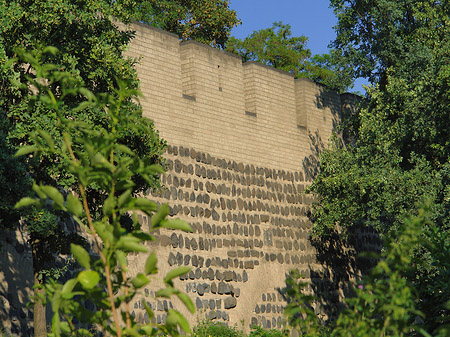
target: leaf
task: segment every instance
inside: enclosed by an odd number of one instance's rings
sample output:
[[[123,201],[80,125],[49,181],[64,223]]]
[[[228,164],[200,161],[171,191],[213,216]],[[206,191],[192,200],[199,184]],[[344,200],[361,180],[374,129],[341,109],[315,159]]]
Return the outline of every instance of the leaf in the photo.
[[[21,208],[30,206],[35,205],[39,203],[39,200],[34,199],[29,197],[24,197],[14,205],[14,208]]]
[[[150,320],[154,317],[154,313],[152,309],[150,307],[144,299],[143,302],[143,303],[146,311],[149,317],[149,321]]]
[[[40,129],[37,130],[37,131],[41,137],[45,140],[47,144],[50,149],[54,149],[55,145],[54,146],[54,142],[50,134]]]
[[[70,246],[71,248],[71,252],[74,257],[79,264],[84,268],[86,269],[90,269],[90,257],[88,253],[84,248],[80,246],[75,244],[71,244]]]
[[[141,334],[136,331],[136,329],[139,327],[135,327],[133,328],[127,328],[123,330],[124,335],[129,336],[138,337],[142,337]]]
[[[149,213],[153,212],[157,210],[157,205],[156,203],[145,198],[138,198],[134,200],[134,205],[135,209],[139,209],[147,213]]]
[[[141,240],[130,235],[125,235],[127,236],[122,236],[117,243],[117,248],[127,250],[125,251],[140,252],[147,252],[148,250],[145,246],[141,245],[140,242]]]
[[[195,307],[192,301],[188,295],[183,292],[179,291],[181,292],[176,293],[177,297],[182,301],[191,313],[194,313],[195,311]]]
[[[161,227],[166,228],[173,229],[177,229],[182,230],[186,232],[191,232],[193,231],[191,227],[187,222],[180,219],[174,219],[170,220],[162,220],[161,223]]]
[[[54,56],[57,55],[58,51],[58,48],[52,46],[48,46],[43,49],[43,53],[48,53]]]
[[[154,164],[147,167],[146,168],[149,172],[150,174],[161,173],[159,174],[164,174],[165,172],[163,168],[160,165]]]
[[[15,154],[14,156],[18,157],[19,156],[26,155],[30,153],[36,152],[40,149],[39,148],[33,145],[27,145],[29,146],[24,146],[19,149]]]
[[[136,289],[140,288],[148,284],[150,281],[148,278],[148,277],[141,273],[138,273],[137,276],[132,279],[131,278],[131,282]]]
[[[77,277],[78,280],[82,286],[86,289],[91,289],[97,285],[100,280],[100,278],[99,274],[95,271],[89,270],[90,271],[85,270],[85,271],[80,272]]]
[[[124,205],[130,198],[132,190],[131,189],[127,189],[126,191],[122,193],[118,199],[118,208],[122,208]]]
[[[58,313],[60,308],[61,302],[61,291],[59,290],[57,290],[53,295],[51,303],[52,311],[56,313]]]
[[[190,267],[182,266],[181,266],[177,268],[173,270],[172,270],[165,276],[164,281],[165,283],[169,283],[173,278],[183,275],[187,273],[191,270]]]
[[[134,156],[134,153],[129,147],[122,144],[118,144],[118,143],[114,145],[116,149],[117,150],[126,154],[131,155],[129,156]]]
[[[61,292],[62,294],[66,294],[72,292],[73,289],[78,282],[79,281],[75,278],[68,280],[64,285]]]
[[[64,205],[64,200],[63,196],[58,190],[58,189],[52,186],[44,185],[46,186],[42,185],[40,187],[41,191],[47,195],[50,199],[54,201],[55,205],[59,207],[54,207],[57,209],[66,210],[65,206]]]
[[[183,330],[188,333],[190,333],[190,327],[188,322],[184,316],[180,313],[177,311],[173,309],[169,309],[168,312],[168,316],[172,314],[172,315],[176,316],[175,317],[174,321],[178,323]]]
[[[146,274],[153,274],[157,273],[157,259],[156,255],[154,251],[153,250],[146,260],[145,267],[144,269]]]
[[[168,204],[162,204],[157,212],[152,216],[151,221],[151,228],[153,228],[158,227],[160,223],[170,212],[170,210]]]
[[[157,297],[162,297],[169,298],[173,295],[179,292],[180,291],[172,287],[166,287],[168,288],[164,288],[157,291],[156,294]]]
[[[75,278],[67,281],[64,285],[61,291],[61,297],[64,299],[71,299],[76,293],[71,292],[78,282],[79,281]]]
[[[115,253],[117,260],[122,270],[126,272],[128,269],[128,263],[126,255],[122,250],[116,250]]]
[[[38,196],[38,197],[42,199],[46,199],[47,197],[46,195],[39,186],[35,183],[33,183],[32,189]]]
[[[55,312],[55,313],[52,318],[52,331],[54,332],[55,336],[60,336],[61,332],[60,321],[59,312]]]
[[[74,215],[78,217],[81,217],[83,214],[83,207],[81,201],[70,193],[69,193],[67,197],[66,204],[68,210]]]
[[[109,195],[107,199],[105,201],[103,207],[103,213],[105,216],[109,216],[113,214],[115,206],[116,206],[116,198],[113,196],[115,195]]]

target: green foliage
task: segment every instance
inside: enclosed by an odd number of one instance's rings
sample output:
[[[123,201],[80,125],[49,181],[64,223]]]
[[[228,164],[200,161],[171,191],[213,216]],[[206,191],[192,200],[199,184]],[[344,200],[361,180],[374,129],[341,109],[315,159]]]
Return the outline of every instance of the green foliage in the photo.
[[[71,254],[81,267],[78,275],[62,284],[52,280],[44,285],[53,313],[51,336],[92,336],[91,327],[100,326],[103,331],[115,336],[154,336],[163,333],[178,337],[180,328],[186,332],[190,331],[188,322],[177,310],[168,310],[165,325],[149,324],[139,325],[131,314],[130,304],[143,287],[150,282],[149,276],[157,272],[157,261],[154,252],[149,255],[143,272],[131,278],[127,275],[128,269],[127,254],[139,252],[148,252],[148,242],[154,240],[150,232],[160,228],[179,228],[190,230],[189,225],[178,220],[165,219],[167,206],[163,206],[160,212],[157,204],[146,199],[133,196],[135,185],[134,176],[138,175],[148,183],[153,182],[154,176],[162,172],[161,168],[120,142],[122,132],[126,127],[136,133],[151,133],[152,129],[145,120],[137,118],[139,112],[129,108],[128,101],[136,98],[139,92],[124,82],[118,81],[118,88],[112,93],[94,93],[83,87],[75,77],[52,64],[42,64],[30,55],[25,55],[37,76],[28,78],[38,93],[30,100],[36,104],[40,104],[55,116],[56,123],[52,126],[61,136],[60,143],[44,130],[37,130],[31,135],[32,145],[20,149],[17,154],[54,155],[61,160],[61,167],[72,175],[71,179],[77,184],[78,197],[69,191],[67,197],[57,188],[43,184],[34,184],[35,199],[29,198],[23,199],[17,205],[36,207],[35,218],[29,220],[42,224],[42,228],[37,225],[33,228],[47,232],[54,222],[51,214],[45,212],[43,206],[48,205],[57,212],[68,214],[77,224],[85,228],[92,236],[98,256],[92,256],[80,245],[74,244],[70,245]],[[164,279],[165,288],[157,292],[156,297],[166,297],[177,296],[192,313],[195,307],[187,296],[174,287],[173,279],[189,271],[183,266],[168,273]],[[92,128],[90,124],[70,117],[88,108],[95,108],[103,112],[104,123],[102,128]],[[106,196],[103,203],[97,206],[103,215],[93,218],[86,191],[93,186]],[[157,215],[153,220],[148,232],[140,231],[137,219],[137,212],[141,212],[150,217]],[[127,231],[120,225],[120,218],[132,212],[134,229]],[[65,103],[73,96],[82,96],[85,100],[74,108]],[[144,302],[149,318],[154,316],[151,308]],[[94,308],[89,310],[82,305],[89,300]]]
[[[0,102],[0,110],[5,112],[11,126],[7,135],[12,147],[31,143],[31,134],[39,130],[45,132],[38,136],[49,134],[57,145],[62,142],[61,132],[52,127],[56,122],[56,115],[40,102],[30,103],[30,89],[27,78],[36,76],[29,66],[29,60],[17,58],[17,52],[25,45],[29,51],[34,50],[33,58],[42,63],[58,64],[59,70],[71,73],[75,80],[88,89],[112,94],[116,88],[115,77],[129,82],[132,88],[137,88],[138,82],[133,60],[122,55],[132,37],[132,31],[120,31],[113,20],[113,15],[117,20],[130,21],[132,12],[126,5],[128,1],[115,1],[111,3],[100,1],[91,1],[75,2],[66,0],[58,1],[0,1],[1,22],[0,27],[0,48],[2,91]],[[27,169],[35,180],[66,188],[73,188],[73,182],[69,173],[64,171],[60,160],[43,154],[38,158],[29,159]],[[164,145],[153,130],[146,134],[138,130],[123,129],[120,135],[119,141],[155,163],[161,163],[161,155]],[[79,95],[72,95],[63,101],[72,117],[87,123],[93,128],[103,128],[106,121],[103,113],[94,106],[78,111],[72,109],[86,99]],[[155,179],[149,184],[139,180],[135,186],[136,193],[159,185]],[[59,49],[59,53],[43,53],[43,46],[53,45]],[[129,100],[122,103],[128,105],[130,109],[140,112],[140,107]],[[141,118],[138,113],[133,115],[137,119]],[[95,192],[91,190],[92,198],[95,198]],[[29,104],[33,104],[33,109],[28,108]],[[119,7],[125,10],[120,12]]]
[[[24,159],[14,157],[14,148],[8,138],[8,131],[11,127],[10,123],[6,117],[3,111],[0,110],[0,184],[2,187],[2,197],[0,200],[0,228],[6,228],[10,227],[18,221],[20,217],[20,212],[13,208],[14,204],[26,195],[31,185],[31,181],[27,175],[25,167],[26,167]]]
[[[308,38],[304,36],[296,37],[292,36],[290,25],[279,22],[275,22],[271,28],[263,29],[254,32],[242,41],[231,36],[226,45],[226,50],[237,54],[241,56],[244,62],[251,61],[256,61],[293,74],[297,78],[309,78],[330,88],[340,91],[344,91],[352,85],[351,77],[349,76],[347,67],[341,65],[337,62],[336,58],[338,54],[333,50],[328,54],[311,56],[311,52],[306,46]]]
[[[412,283],[405,277],[410,271],[413,258],[413,252],[423,238],[422,233],[424,228],[430,223],[427,216],[429,209],[419,209],[419,216],[407,218],[404,225],[399,228],[396,236],[387,238],[385,245],[385,250],[381,259],[368,277],[355,290],[356,294],[355,298],[348,299],[349,309],[339,316],[336,328],[331,336],[405,336],[418,329],[414,324],[415,318],[424,315],[416,309],[417,293]]]
[[[248,336],[251,337],[284,337],[287,335],[284,332],[274,329],[267,330],[260,327],[261,326],[255,326],[257,327],[253,327]]]
[[[244,337],[245,335],[244,333],[235,327],[230,327],[224,324],[219,322],[204,321],[199,324],[193,328],[192,337],[213,337],[211,336],[218,337]]]
[[[223,48],[230,35],[231,29],[241,23],[235,11],[229,8],[229,0],[160,0],[142,1],[133,1],[137,4],[134,19],[163,29],[176,34],[183,40],[195,40],[201,43]]]
[[[351,142],[343,146],[338,140],[322,155],[319,175],[312,185],[311,191],[316,194],[318,201],[314,208],[315,233],[319,235],[327,234],[337,224],[345,232],[356,226],[372,225],[381,235],[390,235],[403,226],[406,214],[416,214],[415,204],[431,199],[431,223],[426,226],[424,236],[436,245],[443,254],[448,254],[450,224],[449,220],[450,208],[449,188],[450,176],[450,131],[449,108],[450,104],[449,35],[450,6],[448,1],[431,2],[427,1],[403,1],[379,0],[367,2],[359,1],[331,1],[338,16],[337,35],[334,47],[342,52],[340,60],[356,67],[355,76],[368,76],[375,85],[368,89],[366,102],[346,123],[351,129],[346,131],[352,136]],[[425,324],[427,331],[434,331],[444,322],[449,313],[445,305],[446,300],[439,293],[447,294],[448,288],[444,280],[448,275],[448,265],[440,252],[429,245],[422,244],[414,251],[413,268],[407,276],[419,293],[418,309],[425,314]]]
[[[36,138],[50,146],[61,147],[64,142],[61,129],[55,128],[59,118],[46,102],[33,99],[33,88],[28,84],[42,75],[32,71],[31,65],[37,62],[58,65],[56,70],[70,73],[72,82],[77,83],[89,90],[112,94],[118,89],[114,78],[119,78],[128,83],[131,88],[138,88],[137,75],[134,66],[135,61],[122,55],[133,35],[132,31],[118,30],[117,21],[130,22],[135,12],[134,1],[124,0],[113,1],[29,0],[0,0],[0,111],[1,149],[0,180],[7,193],[0,203],[1,226],[14,226],[20,215],[18,211],[10,212],[6,210],[22,197],[31,193],[31,179],[59,190],[68,189],[78,190],[72,172],[67,171],[64,161],[57,152],[41,152],[19,158],[10,158],[19,146],[32,145]],[[132,113],[133,119],[129,123],[147,123],[147,127],[140,129],[118,128],[118,142],[134,151],[149,164],[163,164],[162,155],[165,145],[153,128],[152,122],[143,119],[140,106],[128,98],[122,102]],[[68,251],[69,243],[78,237],[66,235],[56,223],[44,222],[50,226],[48,230],[32,228],[37,222],[29,222],[28,227],[33,234],[32,243],[35,260],[34,268],[37,273],[54,266],[54,256]],[[88,100],[83,94],[65,95],[60,108],[66,111],[66,118],[84,122],[86,126],[99,132],[107,126],[106,116],[100,105],[87,104],[84,109],[75,109],[79,104]],[[99,184],[92,184],[85,190],[94,218],[102,217],[100,206],[105,198]],[[137,174],[131,178],[134,182],[132,194],[136,194],[159,186],[158,176],[153,176],[147,181]],[[56,81],[49,86],[55,93],[61,96],[61,89]],[[28,58],[18,57],[24,47],[29,51]],[[49,45],[58,47],[59,53],[50,53]],[[28,219],[32,218],[24,210],[20,212]],[[62,222],[65,217],[55,213]],[[59,231],[49,236],[43,234]],[[76,136],[81,136],[81,131],[77,131]],[[73,199],[68,198],[68,207]]]
[[[365,337],[374,336],[411,336],[419,334],[426,336],[445,336],[448,332],[448,325],[441,324],[438,330],[429,330],[428,324],[416,324],[424,318],[424,313],[417,309],[419,301],[420,289],[409,279],[409,275],[414,269],[415,251],[423,245],[440,249],[426,235],[427,228],[432,227],[429,218],[431,212],[429,203],[418,210],[418,216],[409,216],[395,233],[385,239],[385,248],[379,261],[368,276],[361,280],[355,290],[355,296],[347,299],[348,308],[342,312],[336,322],[336,326],[328,334],[333,337],[344,336],[352,337],[357,336]],[[306,283],[302,281],[296,282],[297,274],[294,270],[286,281],[288,290],[286,294],[290,302],[285,311],[291,327],[295,328],[301,336],[322,336],[325,330],[321,328],[312,308],[311,304],[314,298],[303,293]],[[448,298],[445,294],[448,290],[448,285],[441,283],[437,286],[448,305]],[[443,253],[448,261],[448,251]]]
[[[297,270],[292,270],[286,278],[286,286],[283,291],[284,296],[287,298],[288,303],[285,309],[285,314],[288,318],[288,322],[289,326],[295,329],[300,336],[314,337],[319,335],[321,329],[321,325],[315,312],[311,304],[316,298],[312,295],[305,294],[305,289],[307,292],[307,283],[301,280],[301,276]]]

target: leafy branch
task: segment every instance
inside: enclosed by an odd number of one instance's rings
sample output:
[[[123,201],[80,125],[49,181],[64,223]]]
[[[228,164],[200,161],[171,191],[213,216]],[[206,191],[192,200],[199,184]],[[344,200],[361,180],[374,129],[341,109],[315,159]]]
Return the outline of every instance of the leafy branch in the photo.
[[[148,253],[146,243],[153,240],[152,231],[163,228],[191,231],[190,226],[184,221],[166,219],[169,209],[167,205],[159,206],[150,200],[133,194],[133,176],[138,175],[150,184],[155,175],[165,172],[160,166],[152,165],[120,141],[120,131],[127,128],[134,132],[151,132],[147,122],[136,123],[135,112],[125,108],[127,102],[138,97],[141,93],[119,80],[113,94],[100,94],[89,91],[68,72],[60,71],[56,65],[40,63],[38,55],[22,53],[23,59],[33,67],[35,76],[28,76],[29,85],[37,92],[32,97],[31,104],[42,104],[57,116],[55,127],[61,132],[63,141],[58,144],[46,131],[38,130],[31,136],[33,143],[18,150],[16,155],[38,156],[45,154],[59,158],[78,183],[75,191],[61,191],[54,187],[34,182],[33,189],[37,198],[23,198],[15,207],[41,207],[48,203],[56,210],[66,212],[91,235],[97,256],[93,256],[82,246],[71,243],[71,253],[81,267],[81,271],[73,278],[62,284],[52,281],[45,285],[47,295],[51,302],[53,312],[52,329],[54,336],[92,336],[90,329],[96,326],[113,336],[152,336],[162,333],[178,336],[180,328],[187,332],[191,331],[188,322],[179,312],[173,309],[168,310],[166,324],[138,324],[130,311],[130,302],[139,294],[139,290],[150,283],[150,276],[158,272],[156,254],[151,252],[146,261],[144,271],[131,277],[126,255],[137,252]],[[195,309],[189,297],[174,287],[173,279],[189,271],[188,267],[180,267],[168,273],[164,279],[165,288],[157,292],[156,296],[163,297],[177,296],[192,313]],[[96,129],[70,116],[90,107],[104,113],[105,125]],[[90,205],[86,192],[90,187],[100,190],[105,197],[102,205]],[[150,228],[142,230],[137,220],[137,212],[142,212],[151,218]],[[120,218],[132,214],[134,229],[128,232],[120,225]],[[78,106],[72,108],[64,102],[70,95],[84,98]],[[84,308],[82,304],[88,299],[95,305],[93,310]],[[144,302],[150,320],[154,315],[152,309]],[[55,54],[57,49],[49,47],[43,52]],[[102,210],[93,215],[92,209]]]

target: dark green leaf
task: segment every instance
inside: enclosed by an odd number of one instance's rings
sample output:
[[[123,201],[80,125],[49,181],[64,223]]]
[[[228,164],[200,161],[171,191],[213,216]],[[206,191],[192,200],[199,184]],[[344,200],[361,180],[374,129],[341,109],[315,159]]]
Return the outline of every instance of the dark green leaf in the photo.
[[[156,255],[154,251],[153,250],[146,260],[145,267],[145,272],[148,276],[148,274],[153,274],[157,273],[157,259]]]
[[[191,270],[190,267],[182,266],[181,266],[177,268],[173,270],[172,270],[165,276],[164,281],[166,283],[170,282],[173,278],[183,275],[187,273]]]
[[[131,282],[136,289],[140,288],[148,284],[150,281],[144,274],[140,273],[138,273],[138,275],[132,279],[131,278]]]
[[[70,246],[71,248],[71,252],[74,257],[79,264],[84,268],[86,269],[90,269],[90,257],[88,253],[84,248],[80,246],[75,244],[71,244]]]
[[[67,197],[66,204],[68,210],[73,214],[78,217],[81,217],[83,214],[83,207],[81,201],[70,193],[69,193]]]

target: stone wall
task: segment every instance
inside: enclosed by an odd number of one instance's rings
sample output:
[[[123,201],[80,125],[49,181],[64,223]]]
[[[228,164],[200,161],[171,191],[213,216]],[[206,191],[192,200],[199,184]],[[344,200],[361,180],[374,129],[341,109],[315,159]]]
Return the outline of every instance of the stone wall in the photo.
[[[21,224],[17,230],[2,230],[0,238],[0,336],[3,332],[8,336],[33,336],[33,331],[32,326],[33,314],[31,308],[25,307],[33,293],[33,265],[31,249],[28,243],[28,233]]]
[[[192,268],[191,272],[177,281],[177,285],[189,294],[199,311],[194,317],[184,311],[192,323],[205,317],[230,324],[243,324],[247,330],[250,325],[258,324],[268,328],[280,328],[283,320],[282,313],[285,301],[279,291],[285,284],[285,277],[290,269],[297,268],[319,288],[329,287],[335,294],[333,301],[340,299],[338,285],[326,283],[321,278],[323,268],[316,258],[316,251],[308,240],[311,224],[307,217],[313,198],[303,193],[318,169],[318,155],[326,145],[343,107],[347,108],[349,98],[329,91],[307,79],[294,79],[292,75],[255,62],[242,63],[239,57],[192,41],[180,43],[176,35],[136,23],[131,27],[137,34],[127,54],[140,59],[137,67],[144,99],[142,103],[145,115],[153,120],[161,135],[169,144],[167,153],[168,173],[161,178],[165,189],[151,193],[150,198],[160,203],[170,203],[171,215],[188,221],[193,226],[194,233],[160,231],[153,246],[160,260],[161,276],[175,266],[186,265]],[[153,295],[159,284],[156,280],[141,296],[156,310],[155,322],[164,320],[164,310],[177,304],[154,299]],[[142,269],[146,256],[137,254],[130,259],[131,271],[136,272]],[[134,313],[141,322],[149,319],[138,300],[134,305]],[[139,219],[145,227],[149,220],[144,216]],[[314,270],[314,279],[309,277]]]
[[[184,219],[192,225],[193,234],[162,230],[154,234],[157,239],[152,246],[159,259],[160,273],[134,304],[134,314],[140,322],[148,320],[141,299],[149,302],[155,310],[155,322],[164,321],[166,308],[181,307],[180,303],[154,299],[162,275],[178,265],[189,265],[193,271],[176,281],[176,285],[188,293],[199,311],[193,316],[182,310],[193,324],[205,317],[233,325],[243,325],[246,330],[255,323],[267,328],[281,328],[285,301],[279,290],[284,287],[285,277],[290,269],[297,268],[311,281],[313,290],[321,291],[334,304],[343,296],[341,281],[348,279],[347,275],[335,281],[326,260],[319,259],[309,240],[310,223],[308,219],[312,198],[304,193],[318,169],[319,152],[325,147],[343,109],[350,110],[353,97],[337,95],[306,79],[294,79],[292,75],[254,62],[243,63],[239,57],[195,42],[180,42],[176,35],[136,23],[130,28],[137,32],[127,54],[138,59],[137,68],[144,97],[141,102],[145,116],[153,120],[161,135],[169,144],[167,154],[168,172],[162,178],[164,188],[160,191],[148,191],[149,197],[160,203],[169,203],[172,216]],[[3,246],[0,257],[0,319],[7,334],[29,336],[32,314],[25,306],[33,281],[31,252],[27,246],[26,231],[18,230],[0,238]],[[130,256],[130,273],[142,271],[146,256],[139,254]],[[150,220],[140,215],[140,221],[145,228]]]

